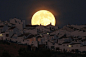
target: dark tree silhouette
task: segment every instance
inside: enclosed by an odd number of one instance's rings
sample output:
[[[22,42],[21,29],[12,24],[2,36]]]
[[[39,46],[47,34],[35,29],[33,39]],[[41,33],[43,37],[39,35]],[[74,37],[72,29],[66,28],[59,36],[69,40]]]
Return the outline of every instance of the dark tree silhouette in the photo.
[[[11,57],[11,55],[7,52],[5,50],[1,56],[2,57]]]

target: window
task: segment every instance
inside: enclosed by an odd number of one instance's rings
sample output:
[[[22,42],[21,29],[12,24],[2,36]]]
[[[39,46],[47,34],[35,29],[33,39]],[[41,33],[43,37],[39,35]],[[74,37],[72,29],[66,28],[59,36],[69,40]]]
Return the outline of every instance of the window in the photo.
[[[15,22],[16,23],[17,23],[16,19]]]
[[[54,47],[55,46],[51,46],[52,50]]]
[[[72,45],[67,46],[70,47],[72,47]]]
[[[58,43],[58,45],[63,45],[59,43]]]
[[[71,40],[74,41],[74,39]]]
[[[9,37],[9,34],[6,34],[6,37]]]
[[[82,40],[81,40],[82,42],[84,41]]]
[[[16,42],[17,44],[17,41]]]
[[[49,34],[48,32],[47,34]]]
[[[78,41],[76,40],[75,40],[76,42]]]
[[[60,50],[59,46],[58,48],[57,46],[56,50]]]
[[[39,35],[42,36],[42,34]]]
[[[1,33],[0,36],[3,36]]]
[[[47,41],[46,44],[47,46]]]
[[[54,45],[55,45],[55,43],[51,43]]]

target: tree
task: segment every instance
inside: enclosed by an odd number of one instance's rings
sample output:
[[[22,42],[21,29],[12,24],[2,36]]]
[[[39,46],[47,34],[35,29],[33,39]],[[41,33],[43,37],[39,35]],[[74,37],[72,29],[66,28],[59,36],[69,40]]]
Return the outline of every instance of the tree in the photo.
[[[27,53],[26,49],[24,48],[20,48],[18,52],[20,56],[25,57]]]
[[[11,57],[9,53],[5,51],[4,51],[1,56],[2,57]]]

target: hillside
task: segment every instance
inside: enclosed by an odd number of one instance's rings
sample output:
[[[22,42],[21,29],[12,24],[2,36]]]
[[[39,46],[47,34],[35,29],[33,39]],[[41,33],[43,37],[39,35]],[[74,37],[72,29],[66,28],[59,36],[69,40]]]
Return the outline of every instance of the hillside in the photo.
[[[0,57],[1,57],[2,53],[5,52],[9,53],[12,57],[14,56],[15,57],[19,56],[18,51],[20,48],[27,48],[27,46],[25,45],[19,45],[15,43],[9,43],[4,41],[0,41]]]
[[[86,54],[81,54],[75,53],[75,54],[63,52],[60,52],[52,51],[48,49],[39,49],[36,51],[31,51],[26,48],[29,46],[25,45],[19,45],[15,43],[9,43],[5,41],[0,41],[0,57],[85,57],[86,55]]]

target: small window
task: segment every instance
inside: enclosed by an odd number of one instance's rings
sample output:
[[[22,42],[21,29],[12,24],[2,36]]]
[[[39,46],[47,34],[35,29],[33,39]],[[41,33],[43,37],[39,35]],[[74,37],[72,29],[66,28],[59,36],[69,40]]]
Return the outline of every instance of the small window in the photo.
[[[82,31],[85,32],[85,30]]]
[[[72,45],[67,46],[70,47],[72,47]]]
[[[52,44],[55,45],[55,43]]]
[[[58,48],[57,46],[56,50],[60,50],[59,46]]]
[[[82,42],[84,41],[82,40],[81,40]]]
[[[47,46],[47,41],[46,44]]]
[[[51,48],[54,48],[54,46],[51,46]]]
[[[16,19],[15,22],[16,23],[17,23]]]
[[[1,33],[0,36],[3,36]]]
[[[42,34],[39,35],[42,36]]]
[[[9,37],[9,34],[6,34],[6,37]]]
[[[49,34],[48,32],[47,34]]]
[[[76,42],[78,41],[76,40],[75,40]]]
[[[71,40],[74,41],[74,39]]]

